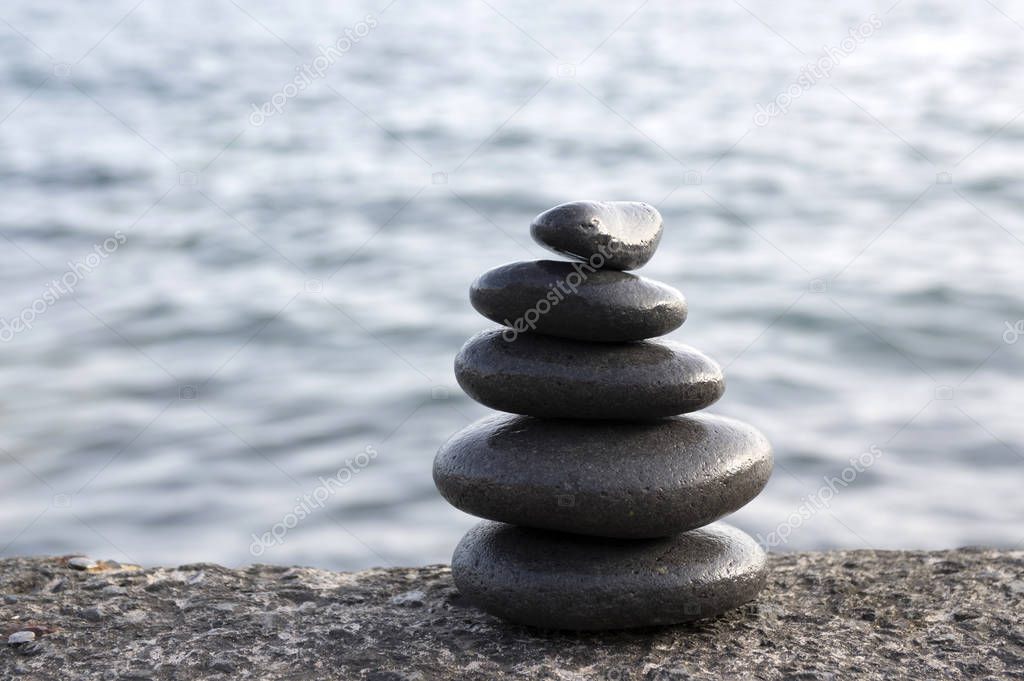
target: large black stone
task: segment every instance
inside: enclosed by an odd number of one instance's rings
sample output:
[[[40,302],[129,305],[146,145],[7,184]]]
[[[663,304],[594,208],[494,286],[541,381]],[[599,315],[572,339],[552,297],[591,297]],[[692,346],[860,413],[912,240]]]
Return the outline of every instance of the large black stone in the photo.
[[[671,624],[715,616],[755,598],[766,580],[766,555],[753,539],[736,528],[720,523],[667,538],[640,540],[615,540],[565,534],[485,521],[471,530],[457,546],[452,561],[453,578],[460,592],[471,602],[493,614],[518,623],[551,629],[596,630]]]
[[[637,420],[652,419],[700,410],[714,403],[724,392],[725,382],[719,365],[693,348],[669,341],[653,340],[624,343],[596,343],[556,338],[533,333],[522,333],[512,341],[504,339],[502,329],[481,332],[467,341],[455,359],[455,373],[459,384],[468,395],[480,403],[497,410],[546,418],[618,419]]]
[[[660,241],[663,228],[661,215],[653,206],[640,202],[614,201],[578,201],[559,205],[538,215],[531,224],[531,234],[536,242],[555,252],[589,262],[596,267],[620,270],[636,269],[647,263],[653,255]]]
[[[496,521],[574,533],[621,538],[646,538],[666,536],[703,526],[743,507],[763,489],[772,471],[772,450],[767,440],[754,428],[736,420],[702,414],[645,422],[604,422],[540,419],[502,414],[484,418],[453,436],[437,453],[432,474],[437,488],[452,505],[468,513]]]
[[[545,260],[512,263],[489,270],[474,281],[470,289],[470,299],[474,308],[487,318],[509,328],[505,333],[507,339],[529,330],[548,335],[581,340],[610,342],[640,340],[667,334],[680,326],[687,317],[687,301],[677,289],[656,281],[620,271],[595,269],[584,263]]]

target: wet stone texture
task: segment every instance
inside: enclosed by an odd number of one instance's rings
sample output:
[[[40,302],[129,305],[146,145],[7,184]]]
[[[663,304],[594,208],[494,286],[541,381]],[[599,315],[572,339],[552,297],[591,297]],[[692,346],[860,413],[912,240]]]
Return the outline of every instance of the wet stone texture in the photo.
[[[537,243],[557,253],[593,263],[597,266],[617,270],[630,270],[640,268],[650,260],[659,245],[663,230],[663,220],[657,209],[647,203],[626,201],[577,201],[559,205],[538,215],[531,224],[531,235]]]
[[[564,338],[603,342],[620,342],[646,339],[668,334],[685,322],[688,310],[685,298],[679,291],[661,282],[620,271],[591,269],[579,263],[544,260],[510,263],[487,271],[474,281],[470,289],[470,300],[475,309],[490,320],[508,327],[505,338],[512,339],[526,330]]]
[[[748,534],[721,522],[670,537],[641,540],[621,540],[560,533],[486,521],[467,532],[453,554],[452,571],[459,593],[485,610],[513,622],[545,628],[572,630],[609,630],[678,623],[713,617],[752,600],[764,587],[766,562],[765,553]]]
[[[510,624],[467,605],[454,588],[448,566],[376,569],[353,574],[260,565],[236,571],[209,564],[133,570],[100,563],[85,570],[55,558],[0,560],[0,611],[4,628],[0,648],[0,679],[211,679],[328,680],[549,679],[557,681],[715,679],[1024,679],[1024,551],[963,550],[933,552],[843,551],[769,556],[768,584],[757,600],[716,619],[672,627],[611,633],[565,634]],[[21,631],[34,631],[34,641],[10,644],[7,638]]]
[[[751,426],[735,420],[702,413],[647,422],[619,422],[540,419],[500,414],[483,418],[451,437],[435,457],[433,476],[438,490],[453,506],[477,516],[519,525],[603,537],[641,538],[666,536],[703,526],[744,506],[763,489],[772,471],[773,456],[768,441]]]
[[[466,342],[455,359],[455,374],[460,387],[477,402],[496,410],[547,418],[558,418],[647,420],[701,410],[717,401],[725,391],[725,380],[719,365],[698,350],[680,343],[658,339],[619,344],[586,342],[550,337],[534,333],[523,333],[509,343],[500,329],[478,333]]]

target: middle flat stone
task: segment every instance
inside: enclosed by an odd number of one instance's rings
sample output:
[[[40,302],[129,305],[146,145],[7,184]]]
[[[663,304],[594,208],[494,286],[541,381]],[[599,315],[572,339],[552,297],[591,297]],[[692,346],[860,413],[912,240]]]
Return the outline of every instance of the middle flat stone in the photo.
[[[470,299],[474,308],[484,316],[509,328],[505,333],[507,339],[529,330],[548,335],[588,341],[619,342],[647,339],[667,334],[680,326],[687,317],[687,302],[678,290],[660,282],[621,271],[595,269],[584,263],[543,260],[511,263],[489,270],[475,280],[470,289]]]
[[[702,413],[656,421],[631,423],[540,419],[502,414],[484,418],[454,435],[441,447],[434,461],[433,474],[438,491],[455,507],[477,516],[507,523],[579,534],[621,538],[649,538],[665,536],[703,526],[743,507],[763,489],[772,471],[772,451],[767,439],[751,426],[732,419]]]
[[[482,332],[468,340],[455,358],[455,375],[462,389],[475,400],[496,410],[545,418],[649,420],[703,409],[717,401],[725,391],[725,379],[718,364],[694,348],[670,341],[653,340],[611,344],[568,340],[524,332],[511,340],[504,337],[502,328]]]

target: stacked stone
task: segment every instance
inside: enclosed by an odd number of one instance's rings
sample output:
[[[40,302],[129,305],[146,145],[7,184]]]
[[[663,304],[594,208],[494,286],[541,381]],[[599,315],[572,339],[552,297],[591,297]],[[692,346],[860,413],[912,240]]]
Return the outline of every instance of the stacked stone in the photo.
[[[542,245],[577,261],[516,262],[487,271],[471,285],[471,302],[478,312],[504,327],[482,332],[466,342],[454,362],[458,383],[474,400],[505,413],[484,418],[453,436],[437,453],[433,474],[438,490],[454,507],[488,520],[473,528],[457,546],[451,563],[455,583],[464,596],[487,611],[516,622],[547,628],[585,630],[664,625],[713,616],[756,597],[767,576],[764,552],[747,534],[716,520],[744,506],[764,488],[772,469],[772,447],[758,431],[738,421],[695,412],[713,404],[725,392],[721,367],[696,349],[674,342],[652,339],[677,329],[687,318],[687,302],[675,288],[623,271],[642,267],[653,256],[662,236],[662,216],[650,205],[633,202],[572,202],[545,211],[531,224],[532,237]]]

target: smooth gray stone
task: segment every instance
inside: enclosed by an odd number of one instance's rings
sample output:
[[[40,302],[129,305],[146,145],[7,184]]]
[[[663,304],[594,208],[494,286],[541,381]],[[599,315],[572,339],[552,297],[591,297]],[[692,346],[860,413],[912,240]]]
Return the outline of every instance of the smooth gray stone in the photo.
[[[455,358],[455,375],[462,389],[475,400],[496,410],[546,418],[647,420],[700,410],[714,403],[724,393],[725,379],[718,364],[692,347],[665,340],[651,340],[628,343],[596,343],[556,338],[533,333],[522,333],[512,343],[503,338],[503,330],[483,331],[468,340]]]
[[[659,244],[663,229],[662,217],[656,208],[646,203],[621,201],[577,201],[559,205],[538,215],[531,224],[531,235],[537,243],[555,252],[588,262],[596,267],[618,270],[628,270],[640,268],[650,260]]]
[[[766,582],[766,555],[747,534],[722,522],[667,538],[642,540],[615,540],[564,534],[486,521],[471,529],[456,548],[452,561],[452,576],[460,592],[471,602],[493,614],[518,623],[549,629],[601,630],[672,624],[715,616],[755,598]]]
[[[572,533],[621,538],[649,538],[666,536],[704,526],[746,505],[765,487],[772,470],[772,451],[767,439],[754,428],[736,420],[704,414],[684,416],[649,422],[597,422],[545,419],[499,414],[478,421],[447,440],[434,459],[433,478],[442,496],[460,510],[490,520]]]
[[[506,339],[529,330],[548,335],[581,340],[612,342],[639,340],[665,335],[679,327],[687,317],[687,303],[682,294],[674,288],[656,281],[621,271],[594,269],[583,263],[544,260],[511,263],[487,271],[473,282],[469,291],[472,306],[485,317],[507,327]]]

